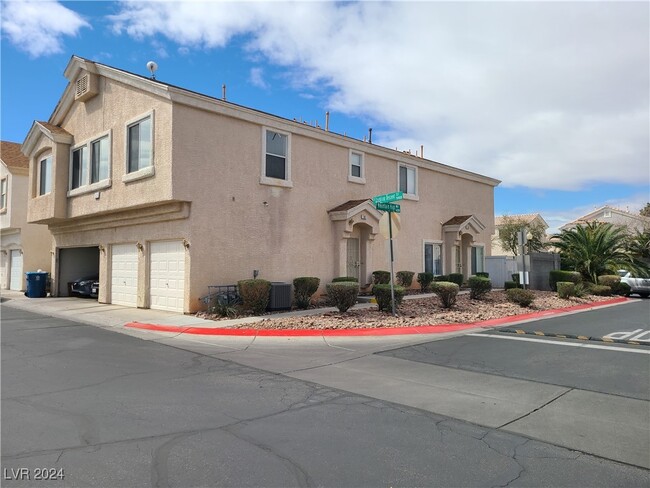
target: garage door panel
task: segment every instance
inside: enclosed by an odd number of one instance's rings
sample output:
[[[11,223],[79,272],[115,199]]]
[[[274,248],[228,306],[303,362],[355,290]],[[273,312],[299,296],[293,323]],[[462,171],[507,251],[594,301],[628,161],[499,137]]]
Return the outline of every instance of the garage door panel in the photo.
[[[23,256],[21,250],[10,250],[10,289],[19,291],[22,290],[23,280]]]
[[[111,303],[118,305],[137,307],[138,262],[138,253],[135,244],[114,244],[112,248],[111,281]]]
[[[151,242],[150,249],[150,305],[152,309],[156,309],[183,312],[184,306],[184,275],[185,251],[182,241]]]

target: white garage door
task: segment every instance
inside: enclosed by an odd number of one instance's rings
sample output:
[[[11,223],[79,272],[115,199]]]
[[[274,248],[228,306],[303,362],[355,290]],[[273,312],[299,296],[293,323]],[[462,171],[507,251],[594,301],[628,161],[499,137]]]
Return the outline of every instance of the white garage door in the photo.
[[[112,246],[111,283],[111,303],[118,305],[130,306],[135,307],[137,305],[138,265],[138,254],[135,244],[121,244]]]
[[[150,243],[150,308],[155,309],[183,312],[184,298],[185,252],[182,241],[164,241]]]
[[[10,289],[20,291],[23,287],[23,258],[22,254],[20,250],[10,250]]]

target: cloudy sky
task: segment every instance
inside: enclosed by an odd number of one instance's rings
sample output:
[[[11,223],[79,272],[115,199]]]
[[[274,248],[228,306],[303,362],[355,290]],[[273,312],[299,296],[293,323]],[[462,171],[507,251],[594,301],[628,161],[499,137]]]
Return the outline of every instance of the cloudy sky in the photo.
[[[72,53],[139,74],[147,74],[145,63],[152,58],[159,64],[158,79],[219,97],[222,83],[227,83],[229,100],[285,117],[324,122],[324,112],[331,111],[331,130],[361,138],[373,127],[373,142],[402,150],[418,150],[423,144],[425,157],[503,180],[495,195],[497,214],[540,212],[553,228],[604,203],[635,210],[650,200],[650,10],[648,2],[298,2],[98,2],[2,1],[2,140],[22,141],[33,120],[49,118],[66,84],[62,73]]]

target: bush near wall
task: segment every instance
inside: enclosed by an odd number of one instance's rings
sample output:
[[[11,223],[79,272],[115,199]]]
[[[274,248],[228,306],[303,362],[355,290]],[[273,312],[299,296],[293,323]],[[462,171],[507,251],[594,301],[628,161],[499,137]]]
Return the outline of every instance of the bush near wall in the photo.
[[[480,277],[489,278],[489,273],[487,272],[477,272],[475,275]]]
[[[459,287],[462,286],[464,278],[462,274],[460,273],[453,273],[449,274],[449,281],[453,283],[456,283]]]
[[[417,281],[420,285],[420,288],[423,293],[428,291],[434,279],[434,274],[427,272],[418,273],[417,277]]]
[[[437,275],[439,276],[434,276],[433,281],[438,282],[450,282],[449,275]]]
[[[396,274],[397,283],[401,286],[405,288],[410,288],[412,284],[413,278],[416,273],[409,271],[398,271]]]
[[[556,285],[558,296],[565,299],[570,297],[575,296],[575,290],[576,284],[573,282],[561,281],[557,281]]]
[[[382,284],[386,284],[390,283],[391,276],[389,271],[379,270],[378,271],[374,271],[372,272],[373,282],[374,285]]]
[[[244,310],[251,311],[256,315],[264,313],[268,305],[270,295],[271,285],[269,281],[261,279],[250,279],[248,280],[242,280],[237,283],[239,295],[242,301],[242,307]]]
[[[553,270],[549,272],[549,284],[552,291],[558,291],[557,286],[557,282],[570,282],[576,284],[582,282],[582,277],[579,272],[559,270]]]
[[[305,309],[309,307],[311,303],[311,299],[318,289],[320,283],[320,279],[316,277],[299,277],[293,280],[294,296],[294,301],[297,308]]]
[[[358,279],[354,277],[342,276],[344,277],[337,277],[332,280],[333,283],[342,282],[358,282]]]
[[[385,311],[392,312],[391,289],[390,284],[380,284],[373,286],[373,292],[380,311]],[[395,308],[397,309],[401,304],[406,291],[404,287],[400,286],[394,286]]]
[[[478,276],[473,276],[468,279],[468,284],[470,288],[470,299],[481,300],[485,298],[492,289],[492,285],[490,280],[486,277]]]
[[[529,307],[533,302],[535,298],[535,295],[532,291],[519,288],[513,288],[506,291],[507,298],[510,302],[515,303],[523,307]]]
[[[355,282],[351,282],[342,282],[330,283],[326,285],[326,290],[329,301],[331,305],[337,307],[340,312],[345,312],[356,303],[359,292],[359,284]]]
[[[432,291],[439,297],[442,303],[443,307],[448,309],[453,307],[455,305],[459,288],[460,288],[458,284],[450,282],[434,282],[431,286]]]
[[[519,288],[519,284],[517,282],[513,281],[505,281],[504,284],[504,289],[506,290]]]

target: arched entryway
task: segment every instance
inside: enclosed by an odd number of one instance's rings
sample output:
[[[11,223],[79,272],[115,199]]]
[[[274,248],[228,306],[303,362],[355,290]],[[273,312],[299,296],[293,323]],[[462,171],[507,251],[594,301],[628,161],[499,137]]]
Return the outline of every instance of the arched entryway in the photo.
[[[352,276],[358,279],[361,286],[369,285],[371,271],[368,267],[372,261],[372,245],[379,230],[379,220],[382,214],[376,210],[369,199],[362,200],[351,200],[328,211],[333,225],[333,237],[335,257],[333,275],[338,276]]]
[[[450,273],[461,273],[466,280],[472,273],[472,249],[476,243],[479,235],[485,228],[485,225],[481,223],[479,219],[472,215],[466,215],[464,216],[456,216],[449,220],[443,224],[443,229],[445,248],[452,251],[445,256],[445,268]]]

